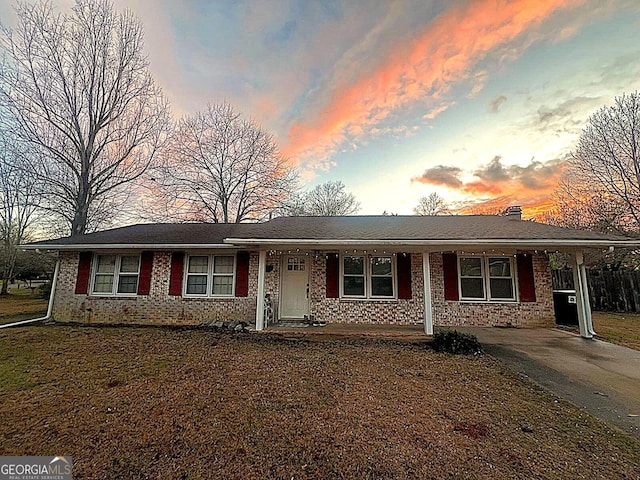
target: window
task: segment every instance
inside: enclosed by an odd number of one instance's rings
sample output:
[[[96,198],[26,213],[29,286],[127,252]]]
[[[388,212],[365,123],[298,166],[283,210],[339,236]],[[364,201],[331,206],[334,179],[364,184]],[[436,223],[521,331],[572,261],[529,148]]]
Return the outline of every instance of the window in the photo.
[[[395,298],[393,258],[390,256],[379,256],[352,255],[342,257],[342,296],[352,298]]]
[[[92,293],[99,295],[137,295],[140,265],[140,255],[119,255],[111,254],[109,255],[96,255],[94,262],[94,269]]]
[[[208,268],[209,256],[190,256],[188,264],[186,288],[186,293],[194,295],[207,295]]]
[[[233,296],[234,292],[235,276],[235,257],[227,255],[194,255],[188,257],[186,273],[186,280],[185,295],[191,296]]]
[[[234,256],[213,256],[213,285],[212,294],[215,296],[219,295],[222,296],[230,296],[233,294],[234,262]]]
[[[511,257],[503,257],[468,256],[459,258],[459,273],[461,300],[487,300],[510,301],[515,300],[515,295],[513,271],[513,261]]]
[[[365,257],[361,256],[345,256],[343,259],[343,295],[351,297],[365,297]]]
[[[392,257],[371,257],[370,263],[371,283],[371,297],[394,297],[392,266]]]
[[[483,267],[484,263],[482,257],[462,257],[460,260],[460,289],[462,298],[475,299],[485,299],[484,284],[484,271]]]
[[[305,258],[301,257],[290,257],[288,258],[287,259],[287,270],[290,271],[305,271],[305,264],[306,266]]]
[[[515,300],[514,284],[512,270],[512,262],[511,258],[503,257],[488,257],[489,285],[490,299],[509,300]]]

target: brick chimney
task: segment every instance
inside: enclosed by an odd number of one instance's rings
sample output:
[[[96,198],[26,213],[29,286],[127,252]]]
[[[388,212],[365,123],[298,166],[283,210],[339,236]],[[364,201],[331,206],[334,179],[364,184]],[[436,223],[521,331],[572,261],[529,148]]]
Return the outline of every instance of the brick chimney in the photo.
[[[514,220],[521,220],[522,218],[522,210],[520,206],[509,206],[506,210],[505,214],[507,218]]]

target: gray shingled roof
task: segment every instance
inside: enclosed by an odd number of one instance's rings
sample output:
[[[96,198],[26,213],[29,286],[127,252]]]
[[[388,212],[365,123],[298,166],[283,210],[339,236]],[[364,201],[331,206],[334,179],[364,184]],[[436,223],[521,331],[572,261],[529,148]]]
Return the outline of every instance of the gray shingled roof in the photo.
[[[74,246],[139,245],[148,248],[155,245],[169,247],[191,245],[195,247],[235,243],[239,245],[255,243],[276,246],[278,241],[298,241],[302,244],[313,241],[339,242],[350,241],[425,242],[434,243],[438,241],[459,242],[484,240],[504,243],[528,241],[543,242],[561,242],[566,245],[592,243],[596,245],[632,243],[633,239],[616,235],[604,235],[588,231],[567,229],[529,221],[523,221],[503,216],[463,215],[447,216],[356,216],[334,217],[283,217],[259,224],[141,224],[109,230],[81,236],[63,238],[30,244],[27,248],[48,247],[54,249],[60,247],[68,249]]]
[[[249,238],[259,233],[253,230],[260,224],[223,224],[193,223],[171,224],[164,223],[160,224],[139,224],[82,235],[61,238],[34,243],[29,245],[95,245],[112,244],[151,245],[218,244],[224,244],[223,239],[236,236]]]
[[[274,239],[377,240],[458,240],[481,239],[536,239],[627,240],[629,238],[615,235],[604,235],[590,231],[567,229],[530,221],[523,221],[504,216],[488,215],[449,215],[445,216],[354,216],[332,217],[280,217],[265,223],[253,232],[255,239]]]

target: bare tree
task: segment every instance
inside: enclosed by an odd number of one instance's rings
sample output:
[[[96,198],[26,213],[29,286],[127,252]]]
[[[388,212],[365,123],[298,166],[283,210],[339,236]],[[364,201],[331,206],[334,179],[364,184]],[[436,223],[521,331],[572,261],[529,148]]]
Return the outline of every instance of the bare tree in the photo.
[[[41,183],[46,194],[46,207],[66,221],[72,234],[81,234],[98,227],[113,216],[128,195],[127,188],[146,171],[164,140],[169,126],[168,105],[151,76],[147,59],[143,52],[143,30],[141,24],[130,12],[116,13],[107,0],[77,0],[70,15],[55,13],[50,1],[34,4],[20,3],[16,8],[18,23],[14,31],[3,28],[0,43],[5,55],[5,61],[0,67],[0,99],[16,118],[14,133],[44,154],[43,160],[32,165],[33,180]]]
[[[418,204],[414,209],[415,214],[423,216],[449,214],[450,210],[448,205],[444,199],[437,192],[431,192],[428,196],[424,196],[419,199]]]
[[[640,96],[638,92],[616,98],[614,105],[603,107],[591,116],[579,139],[577,147],[568,162],[564,176],[556,196],[558,210],[564,218],[577,223],[573,226],[596,229],[602,231],[628,233],[639,231],[638,223],[640,219]]]
[[[554,195],[554,207],[550,210],[537,215],[535,220],[540,222],[570,228],[592,230],[607,233],[627,233],[628,213],[623,202],[618,198],[612,196],[603,191],[594,193],[586,190],[584,186],[578,186],[573,182],[569,182],[564,179]]]
[[[0,253],[0,270],[2,285],[0,289],[0,295],[7,295],[10,281],[14,274],[18,250],[18,246],[26,241],[29,230],[35,220],[40,198],[36,183],[30,177],[24,165],[27,160],[24,147],[13,137],[4,130],[0,130],[0,239],[2,246]]]
[[[299,212],[291,212],[294,214],[312,216],[332,216],[349,215],[357,213],[360,209],[360,204],[352,193],[345,191],[345,185],[340,181],[328,181],[315,187],[302,195],[302,200],[299,206]]]
[[[175,219],[221,223],[234,223],[262,220],[285,201],[297,187],[297,173],[280,154],[273,137],[252,121],[244,119],[230,104],[209,105],[205,111],[181,120],[162,164],[153,171],[159,201],[166,206],[162,216]]]
[[[456,211],[460,213],[468,215],[492,215],[501,216],[506,214],[508,207],[507,205],[500,202],[494,202],[491,201],[487,202],[483,202],[476,204],[472,204],[468,206],[463,207]]]

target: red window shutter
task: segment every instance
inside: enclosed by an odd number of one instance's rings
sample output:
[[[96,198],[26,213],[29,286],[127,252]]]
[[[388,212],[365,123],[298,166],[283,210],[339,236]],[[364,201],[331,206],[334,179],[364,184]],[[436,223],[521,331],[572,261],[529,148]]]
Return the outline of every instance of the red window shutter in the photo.
[[[173,252],[171,262],[171,268],[169,290],[169,295],[178,296],[182,295],[182,289],[184,256],[184,252]]]
[[[536,298],[533,263],[533,256],[530,254],[519,254],[516,256],[517,262],[517,268],[519,288],[520,298],[520,302],[535,302]]]
[[[398,254],[396,260],[398,284],[398,299],[412,299],[411,276],[411,254]]]
[[[330,253],[326,260],[326,298],[339,298],[339,254]]]
[[[75,293],[78,294],[87,294],[88,292],[91,269],[92,252],[80,252],[76,286]]]
[[[454,253],[443,253],[443,267],[445,300],[459,300],[458,283],[458,276],[457,255]]]
[[[242,251],[237,253],[236,262],[236,272],[235,295],[237,297],[248,297],[249,272],[249,264],[250,256],[249,252],[244,252]]]
[[[138,286],[138,295],[149,295],[150,291],[151,281],[151,276],[153,264],[154,253],[150,251],[145,251],[141,253],[140,268],[140,272]]]

